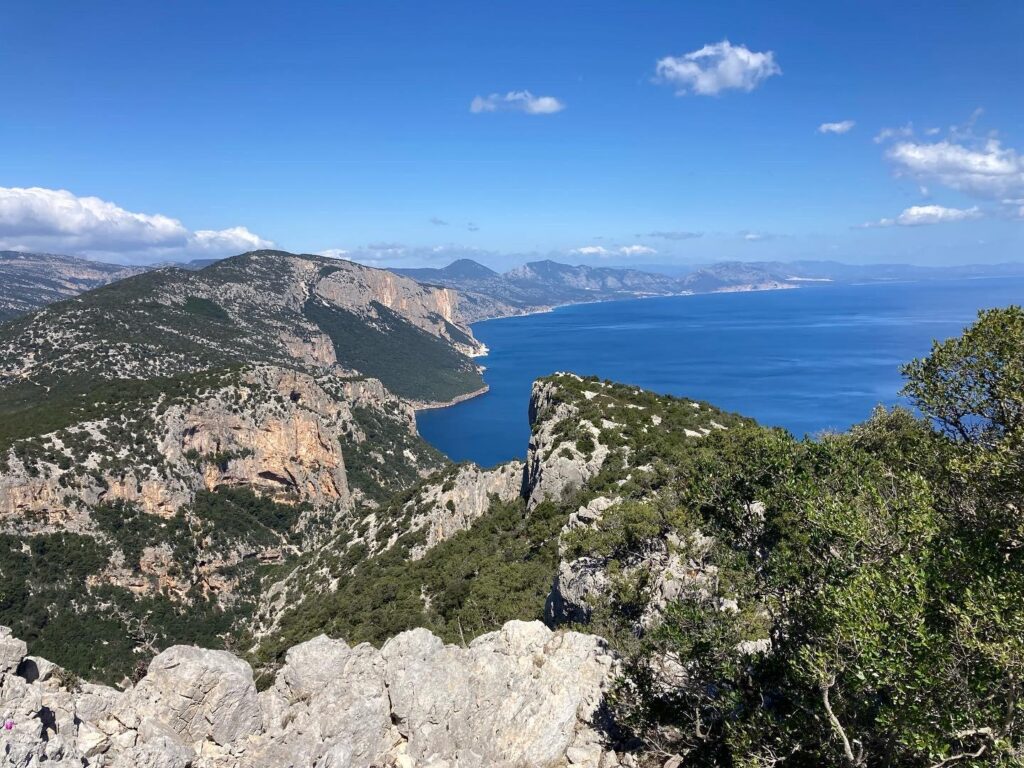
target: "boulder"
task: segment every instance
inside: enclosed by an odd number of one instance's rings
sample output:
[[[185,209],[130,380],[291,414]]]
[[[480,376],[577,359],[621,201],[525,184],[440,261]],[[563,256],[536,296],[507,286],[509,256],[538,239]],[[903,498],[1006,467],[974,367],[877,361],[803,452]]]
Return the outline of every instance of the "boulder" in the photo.
[[[148,721],[165,727],[188,743],[209,739],[221,745],[237,742],[262,730],[262,719],[251,669],[248,664],[227,652],[206,650],[188,646],[173,646],[152,659],[146,676],[122,703],[118,718],[123,722],[137,728]]]
[[[0,625],[0,674],[16,671],[19,665],[27,654],[27,647],[25,642],[14,637],[10,628]]]
[[[381,651],[387,663],[387,683],[397,727],[407,741],[408,753],[420,764],[447,758],[461,768],[492,766],[546,766],[563,764],[571,747],[594,742],[593,723],[615,662],[600,638],[573,632],[555,633],[539,622],[512,621],[498,631],[481,636],[467,648],[447,646],[425,629],[405,632],[388,642]]]

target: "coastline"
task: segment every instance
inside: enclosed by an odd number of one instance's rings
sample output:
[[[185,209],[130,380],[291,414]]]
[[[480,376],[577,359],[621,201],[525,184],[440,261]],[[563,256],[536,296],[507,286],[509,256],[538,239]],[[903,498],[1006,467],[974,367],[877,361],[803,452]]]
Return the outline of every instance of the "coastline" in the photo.
[[[722,293],[758,292],[769,291],[799,289],[801,285],[776,284],[768,286],[750,285],[705,292],[691,292],[668,294],[651,294],[612,298],[596,299],[592,301],[570,302],[542,307],[510,314],[487,317],[474,321],[471,325],[487,321],[524,317],[549,313],[564,307],[606,303],[616,301],[630,301],[661,298],[686,297],[700,295],[712,295]],[[490,390],[489,385],[484,384],[481,388],[458,396],[447,401],[409,401],[415,411],[437,410],[450,407],[485,394]],[[485,357],[490,351],[485,345],[481,344],[485,351],[472,357]]]
[[[761,292],[791,290],[814,286],[820,283],[814,282],[806,285],[796,284],[782,284],[776,283],[765,285],[750,284],[738,286],[731,286],[712,291],[689,291],[678,293],[653,293],[649,294],[602,298],[586,301],[577,301],[538,307],[507,314],[482,317],[472,322],[471,326],[483,322],[549,313],[562,308],[566,307],[622,301],[629,301],[662,298],[670,298],[727,293]]]
[[[415,411],[433,410],[450,407],[482,395],[489,391],[489,385],[484,384],[481,388],[455,397],[447,401],[409,401]]]

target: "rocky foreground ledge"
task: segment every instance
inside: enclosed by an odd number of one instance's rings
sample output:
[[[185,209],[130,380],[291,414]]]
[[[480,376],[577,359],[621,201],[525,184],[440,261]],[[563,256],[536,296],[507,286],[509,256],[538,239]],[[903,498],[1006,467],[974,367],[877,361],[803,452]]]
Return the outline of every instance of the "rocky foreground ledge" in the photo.
[[[258,694],[249,664],[229,653],[177,645],[154,657],[144,678],[128,691],[75,681],[49,661],[27,655],[26,644],[0,626],[0,716],[14,724],[9,731],[0,727],[2,765],[23,766],[147,768],[439,768],[584,766],[606,768],[633,764],[603,746],[600,718],[605,693],[615,675],[615,660],[602,638],[575,632],[553,632],[539,622],[513,621],[463,647],[447,645],[424,628],[403,632],[378,649],[366,643],[355,647],[323,635],[290,649],[272,687]]]

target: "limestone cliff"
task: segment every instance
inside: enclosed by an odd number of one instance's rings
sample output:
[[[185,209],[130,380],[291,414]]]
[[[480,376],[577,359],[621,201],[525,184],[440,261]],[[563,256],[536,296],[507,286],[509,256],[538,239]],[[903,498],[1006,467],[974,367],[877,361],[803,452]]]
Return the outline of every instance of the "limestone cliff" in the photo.
[[[193,499],[197,490],[243,485],[280,500],[348,510],[363,491],[352,492],[346,473],[343,442],[365,442],[365,435],[352,409],[361,407],[388,412],[401,430],[414,435],[414,413],[374,381],[321,378],[273,366],[261,366],[230,376],[171,402],[161,397],[122,409],[110,408],[106,418],[81,422],[13,444],[6,452],[7,471],[0,475],[0,524],[22,528],[24,520],[61,520],[60,525],[82,527],[81,508],[118,501],[136,504],[148,514],[170,516]],[[402,459],[415,465],[416,457],[412,453]]]

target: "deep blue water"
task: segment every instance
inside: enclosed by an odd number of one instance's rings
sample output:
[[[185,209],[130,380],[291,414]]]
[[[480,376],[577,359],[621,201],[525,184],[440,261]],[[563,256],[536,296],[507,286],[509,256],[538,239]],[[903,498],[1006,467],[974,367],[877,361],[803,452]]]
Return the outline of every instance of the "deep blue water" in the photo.
[[[525,455],[529,434],[527,411],[532,380],[559,370],[598,376],[660,392],[693,397],[754,418],[764,424],[785,427],[798,436],[847,427],[866,418],[877,403],[895,404],[902,382],[899,365],[928,352],[932,339],[956,336],[981,308],[1024,303],[1024,277],[969,280],[817,287],[785,291],[702,295],[576,305],[533,316],[486,321],[474,325],[474,334],[492,350],[483,360],[488,394],[449,408],[417,413],[420,434],[454,460],[472,460],[485,466]]]

